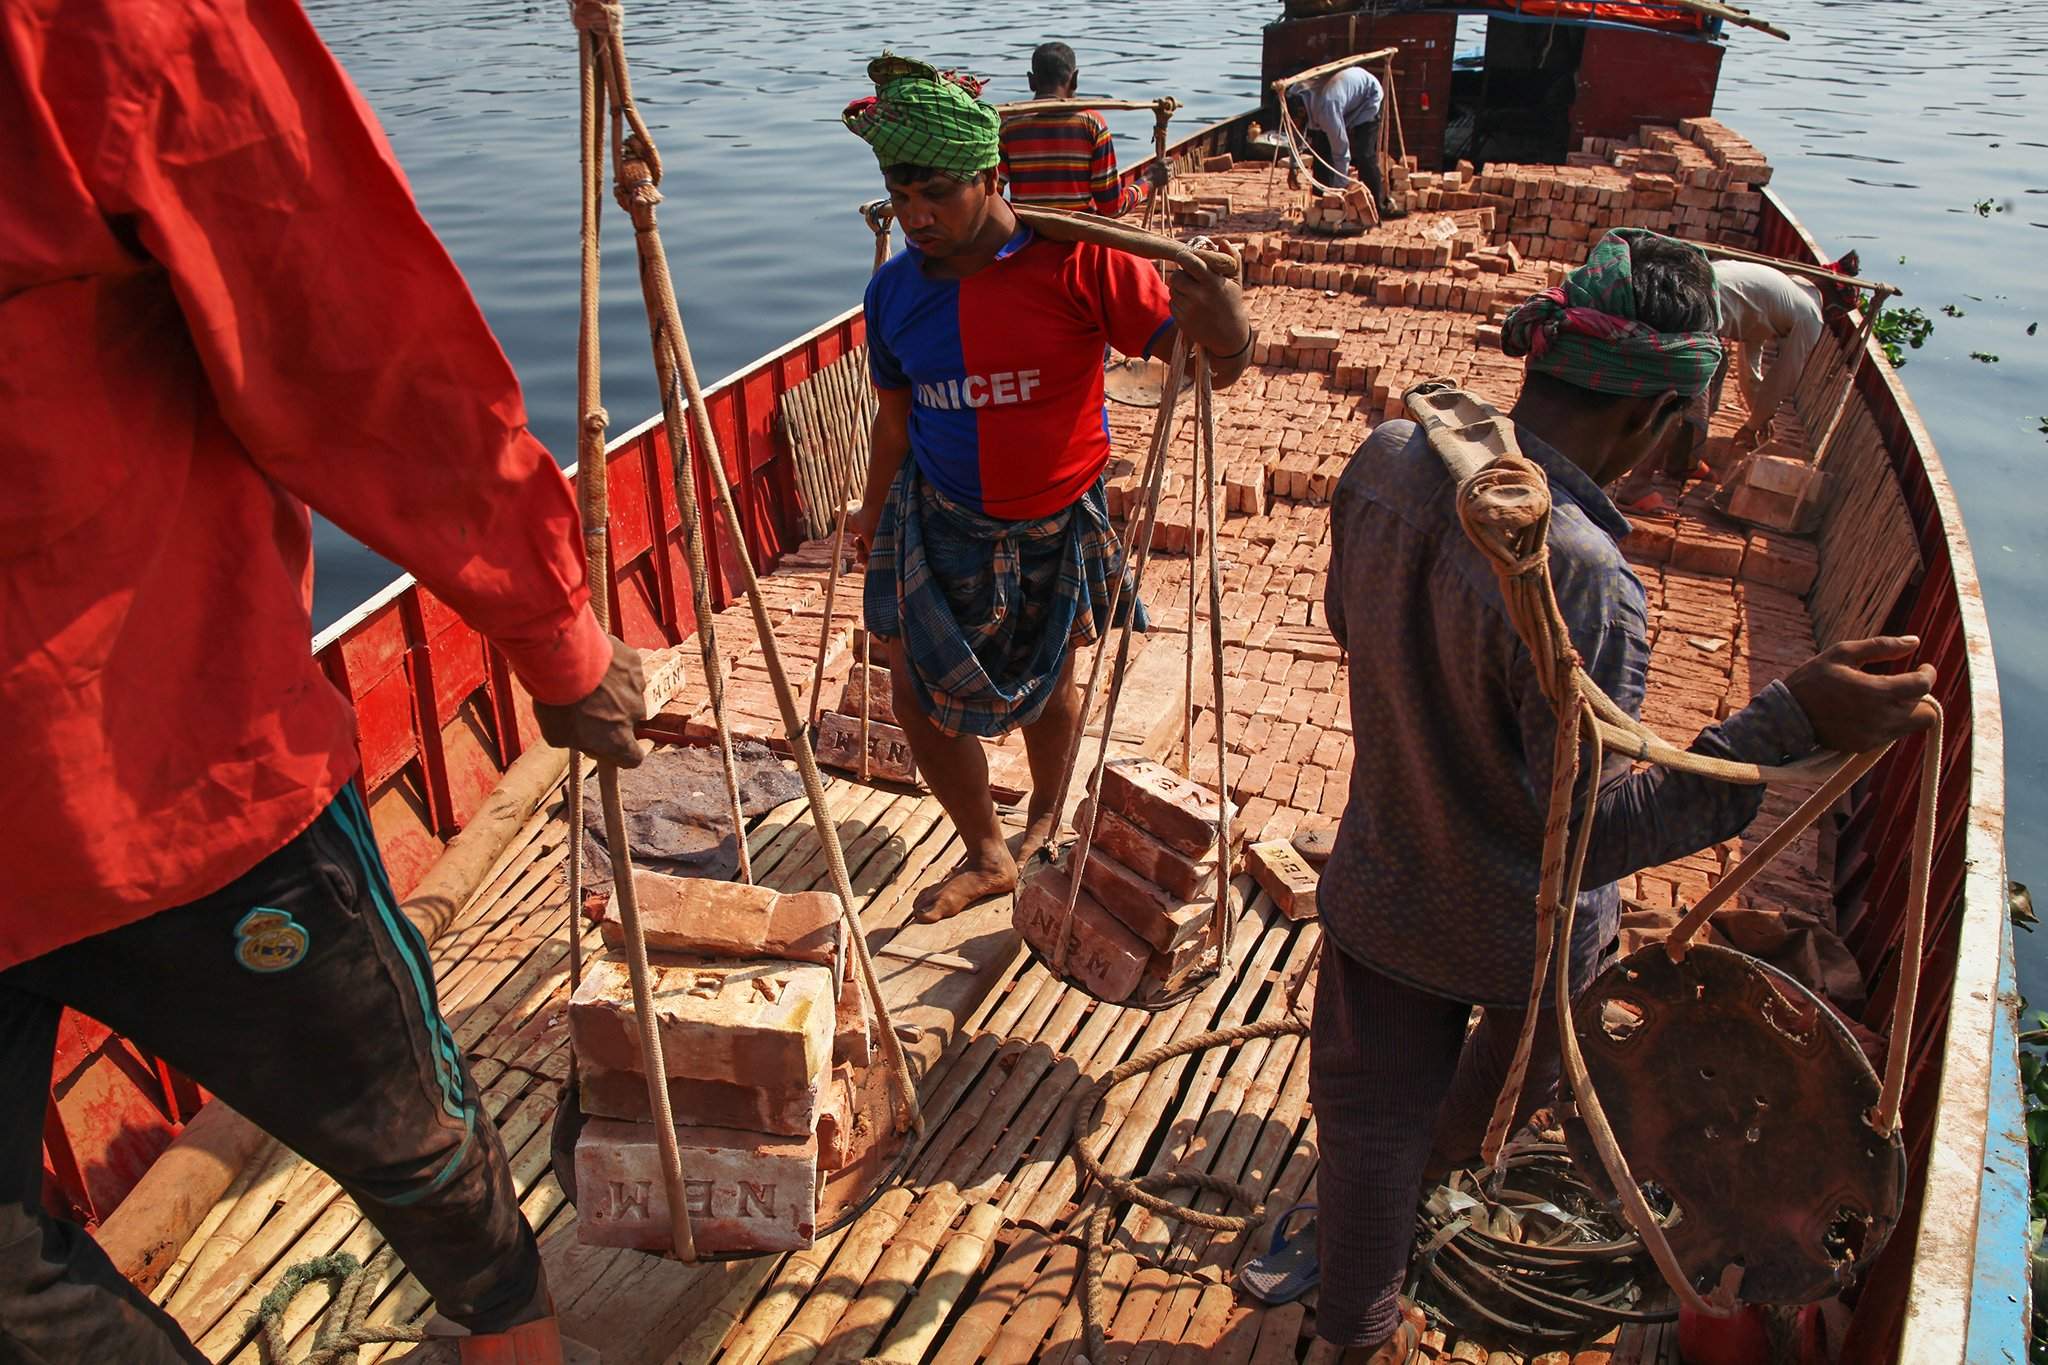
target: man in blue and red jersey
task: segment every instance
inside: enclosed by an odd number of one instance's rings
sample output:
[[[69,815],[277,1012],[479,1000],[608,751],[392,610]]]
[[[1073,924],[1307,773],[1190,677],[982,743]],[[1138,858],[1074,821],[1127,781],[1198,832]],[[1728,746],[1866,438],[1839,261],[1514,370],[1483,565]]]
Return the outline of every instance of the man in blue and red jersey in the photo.
[[[922,773],[967,846],[962,866],[919,904],[924,918],[939,919],[1016,886],[1018,862],[1050,838],[1056,817],[1050,802],[1082,713],[1072,676],[1072,646],[1103,634],[1110,585],[1125,568],[1100,485],[1110,450],[1101,384],[1104,346],[1135,356],[1161,351],[1179,330],[1212,354],[1217,383],[1234,382],[1249,357],[1253,335],[1236,285],[1206,273],[1178,272],[1169,283],[1146,261],[1092,244],[1049,241],[1023,228],[997,188],[998,118],[969,81],[887,54],[868,68],[879,94],[848,106],[843,120],[875,149],[909,245],[873,276],[865,301],[871,369],[880,400],[856,542],[866,556],[865,623],[888,647],[897,712]],[[1014,855],[1000,835],[980,739],[1022,727],[1033,783],[1024,846]]]
[[[1145,201],[1141,186],[1121,184],[1112,137],[1100,115],[1091,109],[1012,115],[1002,122],[1000,171],[1013,203],[1073,211],[1092,211],[1108,216],[1124,216]],[[1066,43],[1054,41],[1041,44],[1033,53],[1028,83],[1037,99],[1073,99],[1078,91],[1078,68],[1074,52]],[[1154,165],[1155,177],[1164,178],[1164,165]]]

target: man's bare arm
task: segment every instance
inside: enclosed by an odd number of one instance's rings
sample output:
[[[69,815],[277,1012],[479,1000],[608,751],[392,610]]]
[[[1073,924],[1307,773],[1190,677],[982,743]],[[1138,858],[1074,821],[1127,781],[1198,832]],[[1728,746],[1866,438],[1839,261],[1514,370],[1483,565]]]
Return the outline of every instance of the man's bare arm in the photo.
[[[910,447],[908,427],[912,398],[910,389],[878,388],[878,409],[871,427],[871,454],[860,507],[855,513],[850,528],[860,560],[865,562],[883,506]]]

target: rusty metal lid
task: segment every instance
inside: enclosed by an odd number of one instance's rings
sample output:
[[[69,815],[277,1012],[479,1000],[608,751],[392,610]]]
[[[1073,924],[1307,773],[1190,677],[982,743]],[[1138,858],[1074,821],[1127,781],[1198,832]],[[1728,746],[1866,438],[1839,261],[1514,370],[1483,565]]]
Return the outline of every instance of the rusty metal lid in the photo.
[[[1804,1304],[1839,1292],[1879,1253],[1902,1213],[1906,1189],[1906,1155],[1899,1135],[1881,1136],[1867,1120],[1879,1097],[1880,1080],[1843,1023],[1817,996],[1787,974],[1732,949],[1697,943],[1675,964],[1661,945],[1650,945],[1610,965],[1574,1005],[1574,1023],[1587,1070],[1632,1173],[1663,1217],[1670,1246],[1697,1287],[1712,1289],[1730,1264],[1743,1268],[1737,1297],[1751,1303]],[[1608,1198],[1614,1192],[1575,1104],[1563,1112],[1566,1141],[1582,1174]]]

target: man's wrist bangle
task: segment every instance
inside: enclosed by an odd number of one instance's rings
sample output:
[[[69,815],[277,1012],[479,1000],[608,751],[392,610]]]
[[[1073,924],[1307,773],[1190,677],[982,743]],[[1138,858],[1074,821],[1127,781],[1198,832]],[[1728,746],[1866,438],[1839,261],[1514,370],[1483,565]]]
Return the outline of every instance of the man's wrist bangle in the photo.
[[[1238,348],[1229,354],[1215,357],[1220,360],[1233,360],[1246,354],[1252,346],[1256,336],[1256,325],[1248,325],[1248,331],[1246,341]]]

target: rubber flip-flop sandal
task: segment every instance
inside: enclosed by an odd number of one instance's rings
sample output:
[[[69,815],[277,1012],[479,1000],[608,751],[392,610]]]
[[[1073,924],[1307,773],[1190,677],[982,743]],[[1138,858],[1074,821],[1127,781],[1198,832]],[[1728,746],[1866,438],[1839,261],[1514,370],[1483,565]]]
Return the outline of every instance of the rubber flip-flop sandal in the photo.
[[[1238,1283],[1250,1297],[1267,1306],[1279,1306],[1298,1299],[1318,1284],[1320,1276],[1315,1220],[1316,1205],[1304,1203],[1289,1208],[1276,1219],[1268,1252],[1247,1263],[1238,1273]],[[1309,1216],[1301,1229],[1290,1237],[1287,1230],[1296,1216],[1304,1214]]]
[[[1661,492],[1653,491],[1625,505],[1623,511],[1648,515],[1665,513],[1671,510],[1671,505]]]

